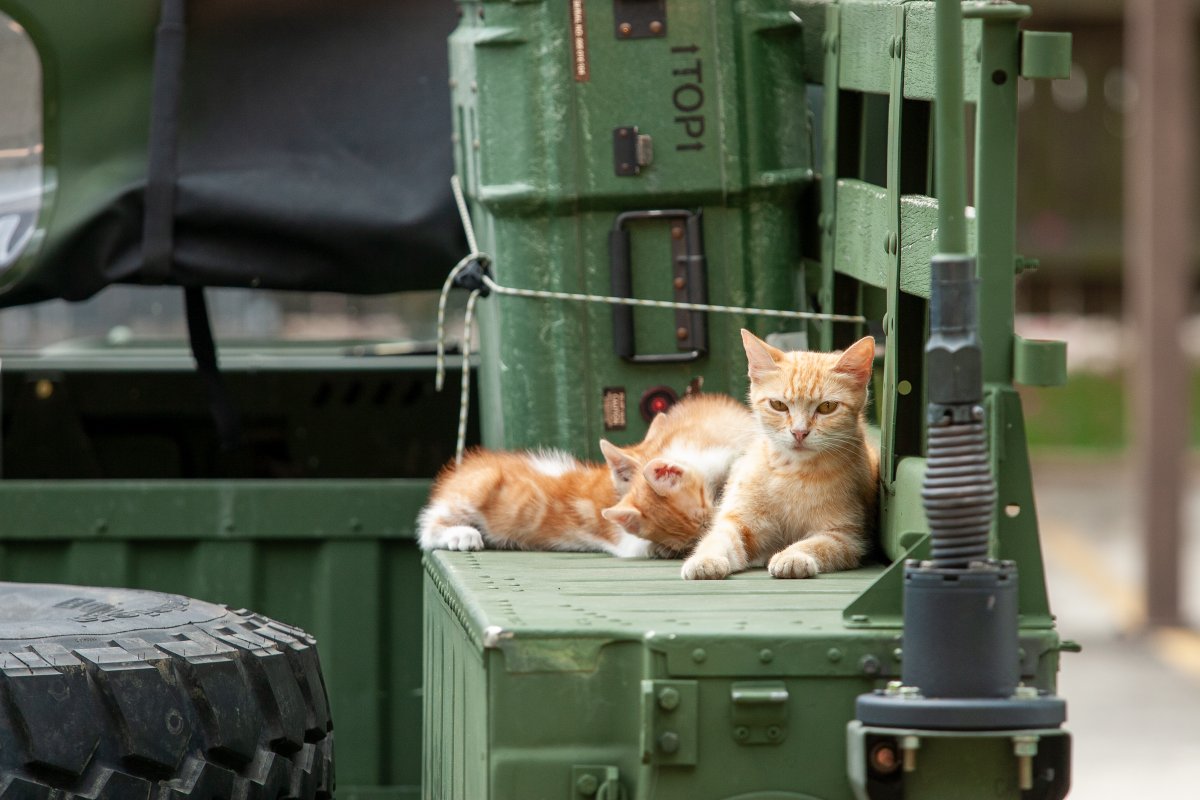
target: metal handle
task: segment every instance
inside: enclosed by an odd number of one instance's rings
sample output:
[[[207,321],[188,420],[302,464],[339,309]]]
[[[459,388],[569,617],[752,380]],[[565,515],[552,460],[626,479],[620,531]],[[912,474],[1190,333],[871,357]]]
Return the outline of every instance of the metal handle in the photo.
[[[707,303],[706,268],[700,212],[678,209],[625,211],[618,215],[609,236],[610,254],[611,293],[615,296],[632,297],[631,241],[627,223],[633,220],[659,219],[672,221],[672,276],[676,302]],[[616,355],[629,362],[646,364],[683,363],[697,360],[707,354],[707,313],[698,311],[676,310],[676,330],[684,332],[679,338],[680,353],[637,354],[635,340],[633,306],[613,306],[613,348]]]

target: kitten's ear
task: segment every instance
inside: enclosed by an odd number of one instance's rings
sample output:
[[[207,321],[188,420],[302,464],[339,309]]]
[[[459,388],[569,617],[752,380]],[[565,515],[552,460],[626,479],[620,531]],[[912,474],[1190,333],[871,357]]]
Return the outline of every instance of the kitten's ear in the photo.
[[[615,477],[623,481],[631,481],[640,465],[638,461],[629,455],[624,450],[604,439],[600,439],[600,448],[608,465]]]
[[[748,361],[748,375],[753,380],[779,369],[777,361],[783,356],[783,352],[773,347],[743,328],[741,334]]]
[[[655,414],[652,420],[643,439],[643,442],[651,440],[654,436],[660,435],[665,424],[666,412]]]
[[[869,381],[872,375],[875,350],[875,341],[873,337],[867,335],[845,350],[835,366],[834,371],[854,378],[857,383],[865,386]]]
[[[651,487],[658,495],[665,496],[679,490],[682,485],[685,468],[677,463],[660,458],[656,458],[647,463],[643,469],[643,474]]]
[[[642,515],[637,509],[620,506],[615,506],[601,510],[602,517],[620,526],[627,532],[635,535],[639,533],[641,528]]]

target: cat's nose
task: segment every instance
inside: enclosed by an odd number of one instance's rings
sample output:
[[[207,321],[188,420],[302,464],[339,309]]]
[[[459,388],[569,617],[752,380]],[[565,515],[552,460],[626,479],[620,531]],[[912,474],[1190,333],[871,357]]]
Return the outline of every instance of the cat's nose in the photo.
[[[797,444],[802,444],[809,433],[808,429],[792,429],[792,434]]]

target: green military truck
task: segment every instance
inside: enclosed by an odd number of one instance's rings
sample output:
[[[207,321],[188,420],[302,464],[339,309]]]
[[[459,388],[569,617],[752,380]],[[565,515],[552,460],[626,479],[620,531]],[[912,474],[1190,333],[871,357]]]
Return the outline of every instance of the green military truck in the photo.
[[[0,0],[7,21],[0,56],[30,74],[35,95],[12,98],[12,192],[0,171],[0,303],[14,307],[54,298],[85,299],[111,283],[180,286],[190,342],[77,341],[3,358],[2,578],[11,582],[131,587],[122,591],[3,585],[21,611],[4,634],[0,687],[14,746],[1,748],[0,796],[148,797],[543,798],[1062,798],[1069,788],[1069,741],[1054,688],[1061,642],[1047,603],[1020,402],[1013,384],[1052,385],[1064,379],[1063,346],[1013,334],[1013,282],[1027,262],[1015,249],[1016,82],[1065,75],[1070,38],[1020,30],[1029,8],[1008,3],[754,0],[491,0],[458,4],[206,2]],[[802,581],[773,580],[759,569],[722,582],[682,582],[676,560],[621,561],[601,554],[417,552],[413,528],[435,472],[465,442],[497,447],[553,446],[596,459],[599,439],[637,442],[655,414],[693,391],[745,392],[738,327],[780,336],[788,346],[832,350],[868,333],[880,340],[871,422],[881,453],[878,553],[866,567]],[[429,340],[214,345],[204,293],[213,287],[364,295],[436,289],[453,264],[480,322],[478,355],[453,345],[444,366],[464,379],[462,392],[435,392],[438,359]]]

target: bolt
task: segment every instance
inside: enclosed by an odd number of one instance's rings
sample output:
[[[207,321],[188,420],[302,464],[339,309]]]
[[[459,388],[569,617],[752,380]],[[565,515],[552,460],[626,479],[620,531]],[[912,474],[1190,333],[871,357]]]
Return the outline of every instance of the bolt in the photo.
[[[1018,766],[1018,785],[1020,790],[1025,791],[1033,789],[1032,758],[1037,755],[1039,737],[1027,735],[1013,736],[1014,754],[1017,758]]]
[[[1037,699],[1039,695],[1039,691],[1036,687],[1028,686],[1021,684],[1015,689],[1014,697],[1018,699]]]
[[[619,25],[618,29],[621,36],[627,37],[631,35],[632,31],[632,26],[629,22],[624,22]]]
[[[827,657],[830,662],[836,663],[840,661],[843,655],[839,648],[834,647],[829,649],[827,652]]]
[[[675,277],[673,283],[675,290],[683,290],[686,286],[686,279],[683,277]]]
[[[774,654],[772,650],[765,648],[759,652],[759,658],[762,663],[770,663],[774,658]]]
[[[657,35],[662,33],[664,27],[662,22],[657,20],[649,22],[649,29],[651,33]]]
[[[901,748],[903,756],[903,771],[909,773],[914,772],[916,768],[916,755],[920,745],[920,739],[916,736],[908,735],[901,738]]]
[[[888,682],[886,689],[886,694],[894,696],[898,696],[903,686],[902,682],[898,680],[893,680]]]
[[[679,735],[672,731],[664,731],[658,738],[658,743],[659,749],[668,754],[676,753],[679,749],[680,744]]]
[[[772,725],[767,728],[766,733],[768,739],[774,741],[781,739],[782,735],[782,730],[777,726]]]
[[[910,686],[901,686],[899,690],[899,695],[904,698],[915,698],[920,696],[920,690],[918,687]]]
[[[35,384],[35,396],[40,400],[47,400],[54,394],[54,386],[53,382],[47,379],[39,379]]]
[[[744,726],[739,726],[734,728],[734,738],[740,741],[744,741],[749,738],[750,732],[748,728]]]
[[[705,661],[707,657],[706,651],[702,648],[696,648],[691,655],[693,661],[697,663],[701,663]]]
[[[688,336],[689,332],[688,328],[684,327],[679,327],[676,331],[676,335],[677,339],[681,340],[685,340]]]
[[[893,742],[880,742],[873,747],[870,753],[870,765],[876,771],[885,775],[895,772],[900,766],[898,755]]]
[[[595,775],[585,774],[578,778],[576,784],[576,788],[579,793],[585,796],[591,796],[595,795],[599,788],[599,782]]]
[[[658,694],[658,704],[663,710],[670,711],[678,707],[681,698],[677,689],[670,687],[666,687]]]
[[[860,659],[860,667],[864,674],[871,676],[877,675],[881,670],[881,662],[875,655],[867,654]]]
[[[673,239],[679,240],[683,238],[684,232],[682,225],[673,225],[671,229],[671,235]]]
[[[893,659],[897,661],[902,661],[903,652],[901,648],[895,648],[892,652]]]

